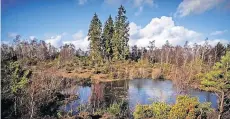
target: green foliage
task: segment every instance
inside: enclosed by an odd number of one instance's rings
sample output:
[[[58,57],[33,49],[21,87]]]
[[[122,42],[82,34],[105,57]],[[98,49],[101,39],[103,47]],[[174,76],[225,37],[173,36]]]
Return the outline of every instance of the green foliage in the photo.
[[[209,107],[211,107],[211,102],[204,102],[206,103],[202,103],[198,105],[198,108],[196,108],[196,115],[200,115],[202,119],[205,118],[207,118],[207,115],[215,110]]]
[[[125,8],[121,5],[118,11],[118,15],[116,16],[115,23],[114,32],[112,40],[113,48],[112,47],[113,51],[113,59],[116,60],[120,60],[127,59],[129,55],[129,48],[128,44],[129,38],[129,22],[127,21],[126,12]]]
[[[102,25],[101,22],[98,17],[96,13],[95,13],[91,22],[88,33],[88,39],[90,42],[90,57],[94,64],[95,62],[96,64],[101,62],[102,61],[101,52],[101,37],[102,27],[101,29]]]
[[[113,103],[109,108],[108,107],[106,111],[109,113],[114,115],[118,115],[121,111],[121,107],[122,103]]]
[[[147,105],[136,105],[135,109],[133,114],[135,119],[142,119],[149,118],[153,117],[153,112],[151,106]]]
[[[229,51],[225,53],[227,54],[221,58],[220,62],[217,62],[213,67],[211,71],[207,73],[202,75],[201,82],[201,88],[208,91],[223,92],[229,91],[227,90],[230,89],[230,53]]]
[[[149,118],[164,119],[168,118],[169,112],[171,108],[170,106],[165,103],[159,102],[155,102],[157,103],[153,103],[152,105],[137,105],[134,112],[134,118],[137,119]]]
[[[17,62],[14,62],[10,64],[11,71],[13,72],[12,75],[12,80],[11,89],[13,93],[17,93],[17,92],[25,87],[29,80],[29,75],[30,77],[31,71],[29,70],[23,70]]]
[[[92,114],[97,115],[103,115],[105,112],[105,110],[100,108],[98,109]]]
[[[172,106],[172,110],[171,108],[169,116],[172,119],[186,119],[184,118],[194,119],[196,117],[195,112],[195,107],[197,107],[199,103],[197,98],[193,97],[194,98],[190,98],[189,96],[178,96],[176,102],[176,104]]]
[[[112,40],[114,29],[113,21],[111,15],[110,15],[104,26],[103,32],[102,35],[102,48],[103,56],[108,60],[110,60],[112,57],[112,52],[113,54],[112,47]]]
[[[229,93],[230,85],[230,51],[227,51],[225,56],[222,56],[220,62],[217,62],[212,68],[212,70],[207,73],[202,75],[201,81],[201,85],[200,87],[204,90],[217,92],[217,93],[219,96],[220,103],[219,108],[220,111],[219,116],[220,119],[222,112],[223,114],[224,108],[224,101],[225,95],[228,91]]]
[[[199,103],[197,98],[196,97],[182,96],[178,96],[175,104],[171,106],[167,104],[162,102],[158,102],[154,103],[151,105],[137,105],[135,109],[133,114],[135,119],[153,118],[156,119],[194,119],[198,117],[199,116],[203,118],[206,118],[208,113],[212,112],[214,110],[210,107],[211,105],[211,103]]]
[[[170,109],[172,109],[170,108],[172,107],[167,104],[162,102],[157,102],[152,104],[152,109],[154,118],[159,119],[166,119],[168,117]]]

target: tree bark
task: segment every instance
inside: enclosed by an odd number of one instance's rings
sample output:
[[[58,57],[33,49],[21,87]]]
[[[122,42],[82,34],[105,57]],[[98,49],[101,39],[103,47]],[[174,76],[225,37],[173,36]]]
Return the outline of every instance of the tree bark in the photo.
[[[223,112],[224,104],[224,92],[222,90],[221,95],[220,108],[219,106],[220,109],[218,117],[218,119],[221,119],[221,116]]]

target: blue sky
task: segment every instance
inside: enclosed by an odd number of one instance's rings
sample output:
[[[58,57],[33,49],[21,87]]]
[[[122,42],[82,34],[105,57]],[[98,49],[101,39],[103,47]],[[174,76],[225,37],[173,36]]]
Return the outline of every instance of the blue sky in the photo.
[[[95,11],[98,15],[103,24],[110,14],[115,18],[117,12],[117,8],[122,4],[124,5],[127,11],[127,16],[130,23],[130,45],[146,46],[150,40],[156,40],[157,45],[161,45],[168,39],[173,45],[182,44],[187,40],[192,43],[197,42],[202,43],[205,38],[208,37],[211,43],[221,42],[228,43],[230,39],[230,1],[226,0],[19,0],[1,0],[1,28],[2,26],[1,35],[1,40],[4,42],[11,42],[15,35],[20,34],[23,39],[31,39],[35,37],[40,40],[44,40],[56,46],[59,46],[65,43],[73,43],[77,47],[84,49],[87,49],[88,42],[87,39],[87,34],[90,21]]]

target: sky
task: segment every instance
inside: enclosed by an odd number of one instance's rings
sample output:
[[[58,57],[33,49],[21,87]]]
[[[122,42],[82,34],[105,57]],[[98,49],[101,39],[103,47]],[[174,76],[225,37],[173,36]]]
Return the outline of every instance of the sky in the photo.
[[[128,13],[126,15],[130,24],[130,40],[129,42],[130,46],[136,45],[140,47],[145,47],[149,45],[149,41],[155,40],[156,46],[160,47],[168,40],[171,45],[183,45],[187,40],[191,45],[195,43],[202,44],[207,37],[211,45],[215,45],[218,41],[226,44],[230,42],[230,0],[1,0],[1,43],[11,43],[16,35],[21,35],[21,39],[31,40],[35,38],[46,42],[58,47],[66,43],[73,43],[76,47],[84,50],[88,50],[89,41],[87,39],[87,34],[90,22],[94,13],[98,14],[100,20],[104,24],[110,14],[115,19],[118,8],[122,3]]]

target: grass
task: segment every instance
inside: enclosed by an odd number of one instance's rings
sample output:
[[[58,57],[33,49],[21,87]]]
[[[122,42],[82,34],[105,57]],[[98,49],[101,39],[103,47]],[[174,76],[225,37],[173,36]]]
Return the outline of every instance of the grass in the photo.
[[[32,69],[36,70],[38,70],[34,72],[39,72],[39,70],[54,75],[58,77],[70,78],[75,79],[91,79],[93,83],[94,82],[102,82],[118,80],[126,79],[143,78],[151,78],[156,79],[160,77],[161,75],[161,71],[160,69],[155,67],[147,62],[141,61],[137,62],[129,61],[120,61],[108,63],[106,63],[100,66],[94,67],[95,66],[90,66],[90,64],[86,64],[82,61],[78,62],[76,58],[75,60],[74,60],[70,62],[61,63],[56,60],[47,62],[40,62]]]

